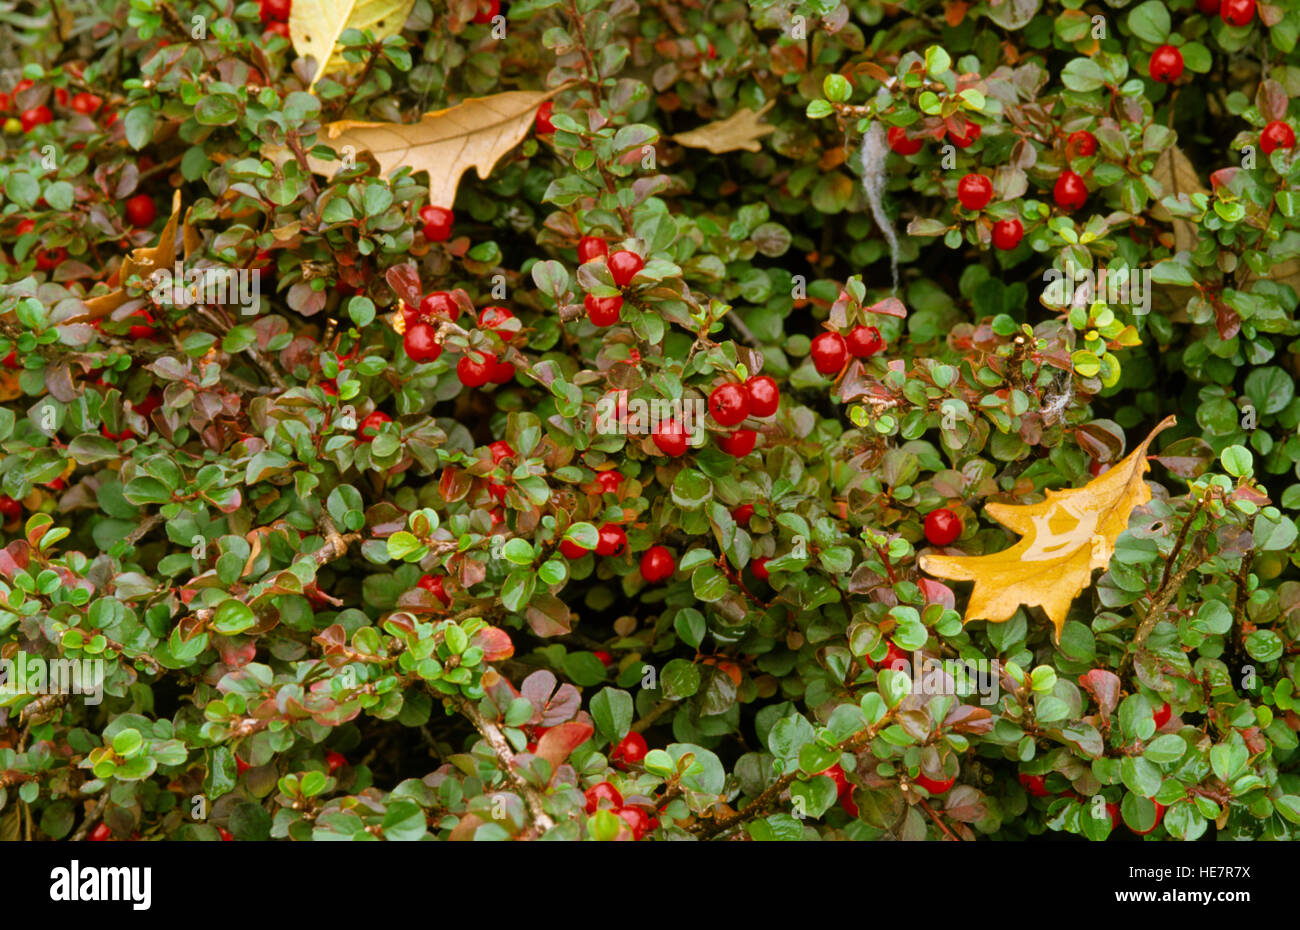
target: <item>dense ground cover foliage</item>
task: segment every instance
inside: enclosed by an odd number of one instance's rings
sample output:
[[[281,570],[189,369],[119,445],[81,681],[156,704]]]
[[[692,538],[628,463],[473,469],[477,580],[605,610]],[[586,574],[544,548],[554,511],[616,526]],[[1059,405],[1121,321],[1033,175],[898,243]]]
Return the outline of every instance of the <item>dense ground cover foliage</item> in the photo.
[[[104,671],[102,700],[27,683],[0,694],[0,838],[761,839],[1294,838],[1300,822],[1298,484],[1300,179],[1290,98],[1300,93],[1300,9],[1290,0],[800,2],[418,0],[381,9],[371,32],[343,31],[337,65],[318,80],[285,4],[102,0],[0,21],[5,157],[0,163],[0,397],[0,659]],[[343,120],[410,124],[458,105],[468,127],[423,165],[381,166],[326,126]],[[231,270],[257,297],[184,300],[167,273]],[[981,606],[982,589],[1011,597],[1003,619]],[[1006,563],[960,561],[1014,548]]]

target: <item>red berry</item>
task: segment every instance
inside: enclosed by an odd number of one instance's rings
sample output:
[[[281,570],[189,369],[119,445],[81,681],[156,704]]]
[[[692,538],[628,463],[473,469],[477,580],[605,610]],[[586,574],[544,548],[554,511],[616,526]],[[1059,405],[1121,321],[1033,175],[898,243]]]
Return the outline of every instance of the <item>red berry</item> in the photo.
[[[235,758],[237,769],[237,774],[242,774],[250,769],[252,766],[237,756]]]
[[[965,133],[960,135],[950,130],[947,133],[947,139],[954,145],[959,148],[965,149],[979,139],[982,131],[980,125],[973,122],[967,121],[967,127]]]
[[[729,383],[714,388],[709,397],[708,408],[714,419],[722,426],[734,426],[744,421],[750,414],[750,401],[748,391],[739,384]]]
[[[1067,152],[1071,152],[1077,157],[1090,157],[1097,151],[1098,145],[1095,135],[1085,130],[1080,130],[1070,134],[1067,138]]]
[[[22,516],[22,507],[20,503],[11,497],[5,495],[0,497],[0,517],[3,517],[3,522],[7,524],[17,521]]]
[[[770,559],[766,557],[760,557],[753,560],[750,564],[751,569],[756,578],[763,581],[767,581],[770,575],[766,566]]]
[[[514,317],[513,313],[507,308],[498,306],[489,306],[480,310],[478,317],[478,327],[495,330],[508,320]]]
[[[600,809],[602,801],[608,802],[608,806],[614,808],[620,808],[624,802],[621,794],[609,781],[603,781],[587,789],[585,793],[586,803],[586,813],[593,814]]]
[[[728,434],[720,435],[717,440],[718,447],[735,458],[743,458],[753,450],[756,444],[757,434],[754,430],[741,429]]]
[[[684,426],[674,418],[659,424],[652,433],[652,440],[662,453],[670,457],[678,457],[686,452],[689,442]]]
[[[105,841],[109,840],[112,834],[110,829],[107,824],[101,822],[94,827],[88,836],[88,841]]]
[[[493,463],[498,465],[507,458],[511,458],[516,455],[515,451],[504,439],[492,442],[488,447]]]
[[[33,232],[36,227],[35,221],[30,219],[24,219],[20,221],[15,229],[15,234],[19,236]]]
[[[348,764],[345,756],[335,751],[331,751],[326,754],[325,760],[331,774]]]
[[[661,545],[656,545],[645,551],[640,559],[640,572],[645,581],[651,584],[662,582],[671,577],[675,571],[675,561],[671,551]]]
[[[460,317],[460,308],[458,304],[449,292],[438,291],[426,295],[421,301],[419,308],[419,315],[428,318],[441,318],[454,322]]]
[[[75,111],[87,115],[91,115],[97,111],[103,104],[103,100],[100,96],[86,92],[79,92],[71,98],[71,108]]]
[[[10,95],[6,93],[0,92],[0,112],[8,112],[13,103]]]
[[[597,554],[603,556],[620,556],[626,551],[627,543],[626,531],[620,526],[608,523],[600,527],[596,549]]]
[[[815,368],[820,374],[827,375],[836,374],[842,370],[848,358],[848,350],[847,345],[843,337],[837,333],[831,332],[823,332],[812,340],[810,353]]]
[[[890,640],[885,656],[877,663],[866,656],[866,661],[872,668],[893,670],[899,668],[901,663],[909,663],[908,654]]]
[[[1073,212],[1083,206],[1087,199],[1088,194],[1086,185],[1082,177],[1075,172],[1067,170],[1062,172],[1055,183],[1053,190],[1053,198],[1057,206],[1068,212]]]
[[[846,774],[840,764],[837,762],[821,773],[833,779],[836,786],[837,796],[841,796],[847,792],[851,792],[852,786],[848,780]]]
[[[1111,826],[1112,830],[1118,828],[1122,821],[1122,818],[1119,804],[1111,802],[1106,804],[1106,810],[1111,822]]]
[[[577,254],[579,262],[584,264],[602,256],[607,256],[609,252],[607,243],[601,237],[585,236],[580,239],[577,248]]]
[[[846,338],[847,350],[852,356],[862,358],[868,357],[884,349],[885,344],[878,329],[873,326],[858,325],[851,330]]]
[[[926,538],[933,546],[947,546],[960,537],[963,529],[962,521],[958,515],[948,508],[939,508],[926,515],[924,522],[924,530]]]
[[[584,299],[584,304],[588,318],[595,326],[602,327],[612,326],[620,320],[623,298],[620,294],[609,297],[597,297],[589,292]]]
[[[291,34],[287,22],[273,21],[266,25],[263,32],[263,36],[272,35],[287,39],[291,39]]]
[[[607,265],[615,284],[621,287],[627,286],[632,280],[644,267],[644,261],[641,256],[633,252],[625,250],[618,250],[609,255],[607,259]]]
[[[622,763],[620,767],[624,767],[628,764],[636,764],[641,762],[645,757],[648,751],[648,747],[645,739],[639,732],[630,731],[610,753],[610,759],[617,764]]]
[[[945,793],[952,787],[956,780],[955,776],[946,779],[942,781],[933,779],[923,774],[919,774],[914,780],[914,782],[924,788],[932,795],[937,795]]]
[[[391,417],[381,411],[374,411],[368,415],[361,421],[358,431],[358,438],[362,441],[367,442],[372,441],[384,424],[391,422]]]
[[[1170,45],[1162,45],[1153,52],[1149,64],[1149,74],[1152,79],[1161,83],[1170,83],[1176,80],[1182,75],[1184,68],[1183,56],[1178,49]]]
[[[608,667],[614,664],[614,658],[610,653],[604,650],[593,650],[593,654],[607,667]]]
[[[38,250],[35,254],[35,261],[36,265],[39,270],[48,271],[58,267],[67,257],[66,249],[62,247],[58,247],[50,250]]]
[[[540,105],[535,115],[535,130],[538,135],[548,135],[555,133],[555,128],[551,120],[554,108],[554,103],[550,99]]]
[[[962,206],[968,210],[977,211],[982,209],[991,201],[993,194],[993,183],[988,177],[978,174],[967,174],[959,182],[957,190],[958,198]]]
[[[14,86],[13,93],[16,96],[35,86],[35,82],[30,79],[22,79]]]
[[[437,340],[437,330],[432,325],[422,322],[418,322],[408,326],[403,337],[404,348],[407,354],[415,362],[426,362],[435,360],[441,355],[443,347]]]
[[[434,206],[425,206],[418,212],[423,225],[423,236],[430,242],[444,242],[450,237],[455,215],[450,209]]]
[[[1249,24],[1254,18],[1256,10],[1256,0],[1222,0],[1219,12],[1222,21],[1229,25],[1239,27]]]
[[[291,12],[291,0],[259,0],[260,14],[261,21],[265,24],[276,21],[284,22],[288,20]]]
[[[1021,773],[1017,776],[1021,784],[1030,795],[1042,798],[1052,796],[1052,792],[1045,787],[1045,776]]]
[[[136,227],[148,227],[153,223],[156,217],[156,207],[152,198],[145,194],[140,194],[126,200],[124,210],[127,220]]]
[[[780,392],[776,381],[769,376],[759,375],[749,379],[745,386],[749,394],[750,410],[750,415],[761,418],[773,415],[778,410],[780,399]]]
[[[624,479],[624,475],[616,469],[597,473],[596,480],[601,487],[601,493],[616,493]]]
[[[429,592],[436,598],[445,605],[450,603],[450,599],[445,592],[444,582],[442,577],[429,574],[425,574],[416,583],[417,587],[421,588]]]
[[[221,840],[224,842],[229,842],[234,840],[233,834],[224,828],[218,826],[218,830]]]
[[[1209,15],[1213,15],[1219,12],[1220,6],[1220,0],[1196,0],[1196,7],[1202,14]]]
[[[457,375],[462,384],[470,388],[478,388],[488,383],[493,375],[497,360],[491,355],[483,354],[481,360],[474,351],[461,356],[457,363],[456,369]]]
[[[753,505],[747,503],[738,506],[731,511],[731,516],[739,526],[747,526],[756,510]]]
[[[22,367],[17,357],[16,349],[10,352],[0,363],[6,368],[12,370],[17,370]]]
[[[1155,818],[1151,827],[1145,830],[1138,830],[1130,828],[1137,835],[1146,835],[1152,832],[1161,822],[1165,811],[1165,807],[1159,803],[1153,801],[1155,808]]]
[[[651,828],[650,816],[639,807],[623,807],[616,812],[617,816],[627,824],[632,833],[634,841],[642,839]]]
[[[1023,225],[1019,219],[1013,218],[996,222],[992,229],[992,241],[995,247],[1001,250],[1009,251],[1015,249],[1023,239],[1024,233]]]
[[[567,558],[572,560],[581,558],[586,555],[591,551],[568,539],[562,539],[559,547],[562,554]]]
[[[53,115],[50,109],[44,105],[24,110],[20,115],[21,128],[24,133],[30,133],[36,126],[52,122]]]
[[[500,10],[500,0],[480,0],[478,7],[478,11],[471,21],[477,24],[487,24],[492,22],[493,18],[499,14]]]
[[[905,129],[901,127],[891,127],[887,133],[887,140],[892,151],[903,156],[909,156],[917,154],[923,147],[923,139],[912,139],[908,137]]]
[[[1261,133],[1260,140],[1260,147],[1268,155],[1278,148],[1289,150],[1295,146],[1296,138],[1294,130],[1285,122],[1275,120],[1268,123]]]
[[[1153,715],[1155,724],[1157,730],[1161,729],[1172,717],[1172,709],[1168,702],[1164,702],[1161,707],[1156,710]]]
[[[128,334],[131,339],[140,340],[156,338],[156,324],[151,314],[147,310],[129,317],[128,322],[133,321],[129,327]]]

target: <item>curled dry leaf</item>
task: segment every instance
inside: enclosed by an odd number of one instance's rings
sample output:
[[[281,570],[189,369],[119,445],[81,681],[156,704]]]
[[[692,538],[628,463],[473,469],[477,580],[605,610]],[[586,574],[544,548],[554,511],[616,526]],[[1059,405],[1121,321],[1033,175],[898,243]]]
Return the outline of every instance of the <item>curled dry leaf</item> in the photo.
[[[761,147],[759,139],[775,131],[775,127],[760,123],[758,119],[771,109],[775,101],[770,101],[757,111],[741,108],[727,118],[707,124],[694,130],[677,134],[672,137],[678,144],[693,148],[703,148],[714,154],[721,154],[738,150],[757,152]]]
[[[186,259],[197,250],[201,242],[198,231],[191,227],[188,210],[182,223],[181,191],[175,190],[173,200],[172,212],[156,246],[134,249],[124,260],[118,274],[119,287],[111,292],[85,301],[86,312],[61,321],[61,323],[89,323],[107,316],[132,298],[126,291],[126,285],[131,277],[137,275],[147,281],[156,270],[172,270],[177,257],[177,233],[181,233],[181,248]]]
[[[1045,501],[1031,505],[987,504],[986,511],[992,518],[1024,537],[1016,545],[999,553],[979,556],[920,555],[919,568],[940,578],[975,582],[965,614],[966,623],[977,618],[999,623],[1008,620],[1022,604],[1041,606],[1054,624],[1058,640],[1072,601],[1089,584],[1092,569],[1107,569],[1116,539],[1127,527],[1132,510],[1150,500],[1152,494],[1142,478],[1149,469],[1146,452],[1154,437],[1177,421],[1171,416],[1162,421],[1128,457],[1081,488],[1047,491]]]
[[[289,21],[290,39],[299,57],[312,57],[318,65],[308,90],[325,74],[338,71],[356,71],[361,65],[346,61],[334,51],[341,35],[347,29],[369,30],[377,41],[399,33],[414,5],[414,0],[294,0]]]
[[[548,92],[511,91],[465,101],[447,109],[427,113],[417,123],[339,121],[323,126],[322,139],[338,152],[348,148],[373,154],[385,176],[402,166],[429,172],[430,204],[449,208],[453,205],[460,178],[471,166],[477,169],[480,179],[486,179],[500,158],[522,141],[532,125],[538,107],[562,88]],[[312,171],[331,176],[340,163],[308,157]]]

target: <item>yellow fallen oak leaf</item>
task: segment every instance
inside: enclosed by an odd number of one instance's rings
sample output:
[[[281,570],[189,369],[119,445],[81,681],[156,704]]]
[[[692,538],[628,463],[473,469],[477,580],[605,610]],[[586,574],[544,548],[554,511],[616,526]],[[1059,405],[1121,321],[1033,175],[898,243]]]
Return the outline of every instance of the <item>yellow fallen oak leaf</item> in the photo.
[[[357,70],[358,64],[346,62],[340,54],[335,54],[335,48],[345,29],[369,30],[377,41],[399,33],[414,6],[414,0],[294,0],[289,19],[290,40],[299,57],[312,57],[318,64],[309,91],[325,73]]]
[[[760,123],[758,119],[770,110],[775,101],[770,101],[757,111],[742,108],[723,120],[716,121],[690,131],[676,134],[672,138],[680,145],[693,148],[703,148],[714,154],[722,154],[736,150],[759,151],[761,147],[759,139],[775,131],[775,127]]]
[[[473,166],[481,179],[487,179],[499,159],[521,142],[533,125],[537,108],[560,88],[548,92],[510,91],[479,98],[470,98],[453,107],[425,114],[418,123],[338,121],[323,126],[322,139],[338,152],[348,147],[371,152],[385,176],[401,166],[429,172],[430,205],[452,208],[461,175]],[[340,164],[309,157],[310,169],[329,177]]]
[[[186,259],[201,245],[200,233],[191,226],[188,210],[182,223],[181,193],[178,189],[174,193],[172,212],[156,246],[136,248],[124,259],[118,273],[119,288],[111,292],[85,301],[87,312],[62,321],[66,323],[89,323],[107,316],[127,301],[133,299],[126,291],[125,285],[134,274],[147,281],[158,268],[172,271],[177,257],[177,232],[181,232],[181,248]]]
[[[1126,529],[1132,510],[1150,500],[1151,494],[1142,477],[1149,469],[1146,452],[1155,435],[1177,422],[1171,415],[1159,424],[1139,447],[1117,464],[1079,489],[1047,490],[1045,501],[1030,505],[987,504],[987,515],[1024,537],[1011,548],[995,554],[975,556],[920,555],[919,566],[924,571],[941,579],[975,581],[964,620],[982,619],[997,623],[1008,620],[1021,605],[1042,607],[1053,623],[1058,641],[1072,601],[1090,582],[1092,569],[1107,569],[1117,537]]]

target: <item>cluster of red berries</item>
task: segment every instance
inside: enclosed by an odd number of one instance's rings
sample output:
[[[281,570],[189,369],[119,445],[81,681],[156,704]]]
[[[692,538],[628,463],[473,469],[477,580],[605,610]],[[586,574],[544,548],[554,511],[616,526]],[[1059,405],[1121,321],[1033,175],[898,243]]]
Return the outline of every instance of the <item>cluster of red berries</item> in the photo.
[[[95,114],[103,105],[103,99],[98,95],[87,92],[80,92],[70,95],[66,88],[58,87],[54,89],[54,101],[57,106],[71,108],[74,112],[89,116]],[[29,133],[38,126],[52,122],[54,117],[52,110],[45,103],[25,109],[19,114],[18,125],[22,132]],[[35,86],[35,82],[29,79],[23,79],[16,84],[11,94],[0,93],[0,113],[9,113],[13,105],[14,98]],[[104,125],[110,125],[114,121],[110,119]]]
[[[291,13],[292,0],[259,0],[259,14],[264,27],[264,34],[274,34],[289,40],[291,34],[287,23]]]
[[[614,523],[605,523],[598,530],[597,542],[594,550],[598,556],[615,557],[623,555],[627,550],[627,537],[624,528]],[[562,554],[569,559],[579,559],[593,551],[572,540],[566,538],[561,540],[559,548]]]
[[[646,264],[641,256],[629,250],[617,250],[611,253],[605,240],[599,237],[585,236],[579,240],[577,251],[579,262],[583,264],[603,257],[615,285],[621,288],[627,287]],[[607,327],[619,322],[624,299],[621,294],[604,297],[597,297],[589,292],[584,299],[584,305],[588,319],[597,327]]]
[[[456,323],[460,315],[460,306],[450,292],[438,291],[425,296],[417,307],[413,308],[404,305],[402,310],[405,329],[403,338],[405,351],[415,362],[432,362],[441,355],[443,348],[438,336],[436,321],[441,319]],[[461,355],[456,367],[457,375],[462,384],[471,388],[481,387],[489,383],[504,384],[515,378],[515,367],[493,355],[474,350]],[[479,311],[477,322],[478,328],[496,331],[514,315],[509,309],[499,306],[487,306]]]
[[[917,154],[923,146],[923,140],[909,137],[905,129],[901,127],[891,127],[887,132],[887,141],[892,151],[903,156],[909,156]],[[959,133],[945,128],[945,136],[938,141],[946,141],[961,149],[967,148],[980,138],[982,130],[980,125],[971,121],[967,121],[965,132]]]
[[[658,826],[658,821],[641,807],[632,805],[625,806],[622,794],[609,781],[603,781],[588,788],[585,793],[585,809],[589,815],[597,813],[601,809],[609,809],[628,826],[634,840],[640,840],[651,830]]]
[[[749,378],[744,384],[728,383],[715,387],[709,397],[708,406],[710,413],[718,424],[728,427],[737,426],[750,417],[765,418],[772,416],[778,410],[780,399],[779,387],[774,379],[764,374]],[[717,441],[719,448],[737,458],[742,458],[750,453],[756,445],[757,434],[755,430],[745,429],[736,429],[719,437]],[[656,439],[656,444],[663,448]]]
[[[874,326],[856,325],[845,337],[835,332],[825,332],[812,339],[810,355],[816,370],[823,375],[837,375],[844,367],[850,356],[857,358],[867,358],[884,350],[887,346],[878,329]]]

